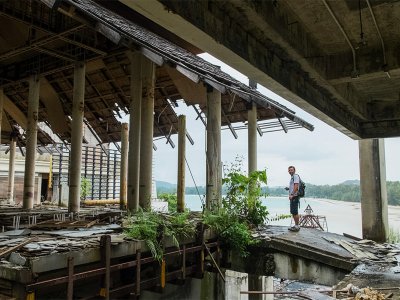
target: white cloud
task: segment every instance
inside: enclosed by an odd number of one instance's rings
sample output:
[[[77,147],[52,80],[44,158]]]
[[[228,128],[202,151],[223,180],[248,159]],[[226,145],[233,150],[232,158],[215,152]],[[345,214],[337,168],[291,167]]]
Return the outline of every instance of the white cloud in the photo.
[[[315,184],[336,184],[349,179],[359,179],[359,169],[358,142],[348,137],[268,90],[260,86],[258,90],[262,93],[295,111],[297,115],[315,126],[315,130],[311,132],[305,129],[290,130],[286,135],[283,131],[264,134],[263,138],[258,136],[258,169],[266,168],[268,176],[268,186],[285,186],[289,178],[287,171],[288,165],[295,165],[302,178],[307,182]],[[192,108],[181,105],[178,109],[178,114],[185,114],[187,118],[187,130],[195,141],[194,147],[187,142],[187,160],[197,185],[205,185],[205,131],[204,126],[200,120],[196,120],[196,115]],[[154,152],[154,179],[172,182],[176,182],[177,178],[176,172],[177,166],[177,148],[173,149],[165,144],[165,140],[156,141],[158,150]],[[240,155],[244,157],[244,170],[247,170],[247,130],[238,131],[239,137],[236,141],[230,131],[222,131],[222,161],[226,163],[233,162],[236,156]],[[398,167],[400,162],[398,155],[400,151],[400,138],[385,139],[386,154],[387,180],[399,181]],[[202,57],[217,65],[221,65],[222,70],[247,84],[248,79],[243,75],[208,55],[202,55]],[[186,173],[186,186],[193,186],[194,184],[188,169]],[[174,135],[173,140],[177,146],[177,139]]]

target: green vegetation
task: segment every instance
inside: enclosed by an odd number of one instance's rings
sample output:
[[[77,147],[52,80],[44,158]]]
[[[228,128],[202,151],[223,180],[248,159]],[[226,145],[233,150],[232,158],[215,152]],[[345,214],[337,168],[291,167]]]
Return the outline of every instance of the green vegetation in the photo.
[[[247,176],[241,171],[242,165],[240,158],[237,158],[235,162],[228,168],[224,168],[226,176],[223,180],[226,190],[226,196],[223,197],[222,203],[222,207],[212,211],[206,211],[203,216],[204,224],[208,225],[218,234],[221,239],[230,249],[235,249],[242,256],[248,256],[247,247],[256,243],[251,234],[251,229],[263,224],[267,220],[268,212],[266,207],[262,205],[260,197],[264,196],[261,189],[261,184],[266,183],[267,179],[266,171],[256,171]]]
[[[162,193],[158,195],[159,200],[160,199],[168,202],[168,212],[171,213],[177,212],[177,195],[175,194],[166,193]]]
[[[226,176],[223,180],[225,188],[225,197],[223,197],[221,207],[215,207],[210,211],[205,211],[199,221],[214,231],[224,243],[225,246],[238,251],[240,255],[246,256],[248,247],[256,243],[251,234],[251,229],[264,224],[267,219],[268,213],[267,208],[263,206],[260,198],[264,196],[262,192],[261,185],[267,183],[267,178],[266,171],[256,171],[247,176],[241,172],[241,160],[237,159],[233,165],[228,169],[224,169]],[[189,212],[181,213],[176,213],[177,197],[174,190],[172,194],[164,191],[161,194],[158,188],[159,198],[168,201],[170,215],[141,211],[126,218],[124,222],[125,234],[130,237],[137,239],[144,240],[155,258],[160,261],[162,260],[164,251],[164,238],[169,237],[171,238],[175,246],[179,247],[179,239],[184,237],[193,236],[195,232],[195,227],[194,222],[189,220]],[[171,184],[165,183],[157,184],[158,187],[163,186],[171,189]]]
[[[80,195],[80,197],[82,200],[85,199],[90,194],[91,190],[91,184],[89,180],[85,177],[81,177]]]
[[[192,237],[195,232],[195,226],[193,222],[189,220],[189,212],[180,213],[176,213],[168,215],[152,212],[147,212],[140,209],[137,213],[127,217],[124,222],[125,234],[132,238],[145,241],[154,258],[161,262],[164,254],[164,244],[165,238],[170,238],[175,246],[179,248],[179,240],[180,240],[186,237]]]
[[[389,229],[388,239],[388,243],[392,243],[392,244],[396,243],[400,243],[400,231],[397,229],[395,229],[391,227]]]

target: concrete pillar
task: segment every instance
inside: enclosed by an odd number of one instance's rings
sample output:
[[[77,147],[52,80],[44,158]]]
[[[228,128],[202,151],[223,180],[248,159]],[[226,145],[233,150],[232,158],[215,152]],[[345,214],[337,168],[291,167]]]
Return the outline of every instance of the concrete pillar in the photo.
[[[252,103],[252,107],[251,110],[248,110],[248,174],[257,170],[257,107],[255,103]]]
[[[210,210],[217,210],[221,205],[222,174],[221,151],[221,93],[218,91],[208,86],[207,95],[207,136],[206,159],[206,207]]]
[[[3,114],[4,100],[4,96],[3,89],[0,89],[0,144],[1,142],[1,137],[2,133],[1,129]]]
[[[155,77],[155,64],[146,58],[143,58],[142,63],[142,85],[143,89],[141,129],[140,154],[140,161],[141,163],[140,168],[139,191],[139,206],[146,210],[151,210],[152,180],[153,137],[154,115],[154,99]]]
[[[14,192],[15,172],[15,166],[16,146],[16,137],[12,136],[10,141],[9,160],[8,184],[8,190],[7,194],[8,202],[10,204],[14,203]]]
[[[84,104],[85,86],[85,64],[81,62],[75,65],[74,70],[73,104],[72,108],[71,135],[70,169],[69,170],[69,195],[68,204],[69,212],[77,213],[80,209],[80,196],[81,174],[82,147],[83,129]]]
[[[368,139],[359,141],[360,180],[361,198],[362,226],[362,230],[363,238],[373,240],[377,242],[385,242],[388,236],[388,206],[386,184],[385,158],[384,139]]]
[[[251,105],[251,109],[248,110],[248,175],[257,170],[257,105],[253,102]],[[253,290],[258,291],[262,290],[263,283],[262,276],[254,274],[248,274],[248,280],[249,290]],[[263,294],[250,294],[249,297],[250,300],[259,300],[263,299]],[[253,184],[249,186],[249,189],[254,189],[255,185]]]
[[[178,163],[177,194],[177,211],[182,213],[185,209],[185,167],[186,145],[186,116],[180,115],[178,118]]]
[[[25,169],[24,181],[23,204],[23,209],[32,209],[33,207],[34,196],[35,174],[35,159],[37,143],[37,127],[38,119],[39,97],[39,89],[40,83],[38,75],[32,75],[29,80],[28,112],[27,120],[26,141]]]
[[[246,273],[242,273],[230,270],[226,270],[225,273],[225,299],[234,300],[245,300],[249,299],[247,294],[240,295],[240,291],[247,291],[248,289],[248,276]]]
[[[128,164],[128,133],[129,135],[128,123],[122,123],[121,126],[121,155],[120,178],[120,209],[124,209],[126,207],[127,203],[127,186]]]
[[[272,276],[262,276],[262,291],[267,292],[273,292],[274,290],[274,283],[273,281],[274,277]],[[262,296],[262,300],[274,300],[274,295],[272,294],[265,294]]]
[[[138,52],[129,53],[130,63],[130,93],[131,97],[130,102],[129,143],[128,166],[128,180],[127,203],[127,209],[130,211],[136,211],[139,207],[139,192],[140,148],[141,116],[142,94],[142,80],[141,76],[142,62],[142,54]]]

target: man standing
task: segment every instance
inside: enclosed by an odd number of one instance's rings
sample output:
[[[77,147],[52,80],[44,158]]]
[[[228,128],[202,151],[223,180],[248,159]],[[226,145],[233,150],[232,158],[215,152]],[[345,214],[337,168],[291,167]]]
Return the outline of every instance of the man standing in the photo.
[[[299,175],[295,174],[295,167],[293,166],[288,166],[288,171],[291,177],[288,190],[289,190],[290,212],[293,218],[295,225],[291,227],[288,228],[288,230],[293,231],[298,231],[300,230],[299,221],[299,216],[298,212],[299,204],[300,197],[298,196],[299,186],[300,180]]]

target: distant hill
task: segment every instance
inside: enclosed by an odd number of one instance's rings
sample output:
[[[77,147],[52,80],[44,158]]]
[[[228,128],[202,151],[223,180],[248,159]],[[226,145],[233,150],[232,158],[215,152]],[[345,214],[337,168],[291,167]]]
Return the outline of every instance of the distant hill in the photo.
[[[168,183],[170,182],[160,181],[156,181],[156,184],[157,188],[176,188],[176,184]]]
[[[347,180],[343,182],[340,184],[347,185],[360,185],[360,181],[358,180]]]
[[[323,198],[354,202],[360,202],[360,180],[347,180],[342,183],[334,185],[314,185],[310,183],[306,183],[306,198]],[[398,181],[393,182],[389,181],[387,183],[387,189],[388,205],[400,205],[400,182]],[[176,193],[176,184],[160,181],[156,181],[157,189],[157,194],[166,193]],[[287,191],[285,191],[284,187],[271,187],[267,186],[262,188],[263,192],[270,196],[287,196]],[[186,187],[185,194],[199,194],[204,195],[206,192],[206,187],[202,186],[196,187]],[[223,194],[226,192],[225,188],[223,186]]]
[[[157,193],[176,193],[176,184],[168,183],[170,182],[160,181],[156,181],[156,187]]]

